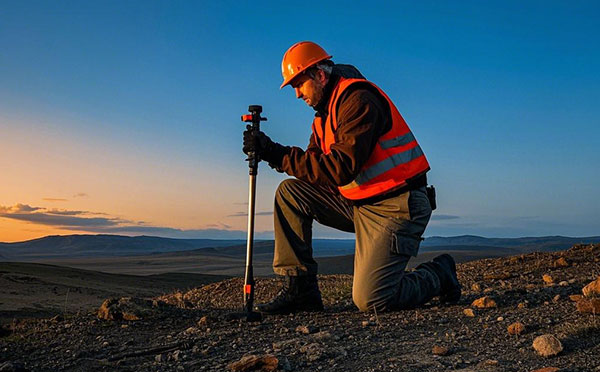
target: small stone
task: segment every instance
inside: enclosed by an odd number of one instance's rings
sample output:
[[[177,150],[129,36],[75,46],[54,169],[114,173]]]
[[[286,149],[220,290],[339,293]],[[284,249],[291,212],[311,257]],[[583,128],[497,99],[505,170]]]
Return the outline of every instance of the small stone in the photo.
[[[475,317],[475,313],[474,313],[473,309],[469,308],[463,310],[463,314],[468,317]]]
[[[448,355],[449,353],[449,348],[444,346],[435,345],[432,349],[432,354],[442,356]]]
[[[572,301],[576,302],[580,301],[583,297],[582,295],[571,295],[570,294],[569,299]]]
[[[524,332],[525,328],[525,326],[520,322],[515,322],[508,326],[507,330],[509,334],[514,335],[519,335]]]
[[[311,334],[317,332],[319,329],[316,327],[311,325],[305,326],[301,325],[296,327],[296,332],[304,334]]]
[[[519,309],[523,309],[527,307],[527,304],[523,302],[522,302],[518,304],[517,308]]]
[[[197,323],[198,326],[207,326],[209,321],[208,320],[207,316],[204,316],[199,319]]]
[[[273,355],[268,354],[260,356],[254,355],[247,355],[241,358],[239,361],[231,363],[226,367],[232,371],[239,372],[258,370],[269,372],[275,371],[278,367],[280,361]]]
[[[198,328],[192,326],[192,327],[187,328],[184,332],[186,334],[195,334],[199,332]]]
[[[560,257],[560,258],[554,261],[553,266],[556,268],[562,268],[570,266],[569,262],[563,257]]]
[[[600,298],[586,298],[585,297],[577,301],[576,304],[577,311],[581,313],[585,313],[600,314]]]
[[[558,354],[564,349],[561,343],[554,335],[547,334],[536,337],[533,342],[533,347],[539,355],[546,357],[553,356]]]
[[[322,331],[312,334],[312,336],[313,338],[321,340],[332,338],[332,336],[330,332],[326,331]]]
[[[483,362],[484,365],[491,366],[497,366],[499,364],[498,360],[492,359],[488,359]]]
[[[175,361],[180,361],[178,360],[182,359],[182,352],[181,350],[177,350],[172,353],[172,359]]]
[[[559,371],[559,368],[553,367],[544,367],[546,368],[537,369],[531,372],[555,372]]]
[[[496,302],[490,297],[488,296],[484,296],[484,297],[477,299],[473,301],[472,306],[478,308],[496,308],[497,306]]]
[[[584,296],[589,297],[593,297],[600,296],[600,277],[594,281],[591,282],[583,288],[582,292]]]
[[[557,294],[557,295],[553,297],[553,302],[556,303],[560,300],[561,296]]]
[[[155,361],[161,363],[166,361],[166,356],[163,354],[159,354],[155,356]]]
[[[574,284],[576,281],[576,279],[572,278],[574,279],[569,279],[568,282],[570,284]]]
[[[550,284],[554,283],[554,279],[548,274],[544,274],[542,278],[543,280],[546,284]]]
[[[566,281],[561,281],[560,283],[559,281],[559,286],[561,286],[565,287],[569,286],[569,283]]]
[[[471,286],[471,290],[475,292],[480,292],[481,290],[481,285],[478,283],[473,283]]]
[[[504,321],[504,317],[501,316],[497,318],[497,321],[500,322]]]

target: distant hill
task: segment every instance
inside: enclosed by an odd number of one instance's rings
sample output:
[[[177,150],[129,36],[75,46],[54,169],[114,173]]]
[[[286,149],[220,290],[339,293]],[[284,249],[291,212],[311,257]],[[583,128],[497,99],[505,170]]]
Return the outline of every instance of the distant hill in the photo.
[[[52,236],[16,243],[0,243],[0,261],[12,261],[39,262],[58,259],[139,256],[167,253],[178,256],[183,256],[199,253],[203,255],[243,257],[246,253],[246,240],[190,239],[178,239],[144,236],[133,237],[114,235],[68,235],[66,236]],[[441,237],[437,236],[426,238],[422,243],[420,252],[454,251],[493,252],[494,256],[510,255],[538,251],[558,251],[579,243],[600,243],[600,237],[565,237],[561,236],[506,238],[488,238],[477,236],[465,235],[452,237]],[[354,239],[313,239],[314,257],[342,256],[354,253]],[[254,255],[272,255],[273,240],[255,241]]]
[[[556,236],[534,237],[506,238],[488,238],[470,235],[462,235],[464,236],[446,237],[435,236],[426,238],[421,245],[425,247],[456,246],[469,246],[515,248],[522,252],[541,251],[556,251],[566,249],[575,244],[585,244],[596,243],[600,241],[600,236],[584,237],[572,237]]]
[[[10,243],[0,243],[0,254],[4,260],[15,260],[26,261],[44,259],[72,257],[73,258],[145,255],[155,253],[159,253],[191,250],[209,247],[215,247],[237,245],[244,243],[243,240],[188,239],[177,239],[143,236],[133,237],[114,235],[69,235],[65,236],[50,236],[22,242]]]

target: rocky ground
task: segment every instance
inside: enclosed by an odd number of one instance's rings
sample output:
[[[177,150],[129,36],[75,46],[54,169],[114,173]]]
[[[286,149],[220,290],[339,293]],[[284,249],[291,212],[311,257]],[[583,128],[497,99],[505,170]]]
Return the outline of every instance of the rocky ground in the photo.
[[[380,314],[357,312],[351,301],[351,275],[326,275],[319,279],[326,306],[325,312],[266,317],[262,322],[252,323],[231,316],[231,312],[240,308],[242,280],[238,278],[206,285],[184,293],[174,293],[151,299],[126,298],[105,303],[102,310],[46,319],[16,321],[8,328],[0,329],[0,371],[216,371],[261,369],[267,371],[533,371],[543,368],[547,371],[600,371],[600,301],[592,288],[583,296],[582,289],[600,276],[600,245],[577,245],[566,251],[551,253],[535,253],[519,256],[469,262],[458,266],[459,278],[465,289],[463,298],[457,305],[441,306],[435,300],[422,309]],[[274,278],[257,280],[257,303],[274,296],[278,286]],[[532,346],[536,338],[542,335],[554,335],[554,344],[546,342],[537,352]],[[552,338],[536,340],[536,344]]]

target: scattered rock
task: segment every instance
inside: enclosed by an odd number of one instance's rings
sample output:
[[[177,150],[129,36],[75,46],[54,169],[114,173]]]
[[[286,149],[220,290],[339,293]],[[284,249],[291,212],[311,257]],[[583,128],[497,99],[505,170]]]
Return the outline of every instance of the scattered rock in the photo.
[[[565,287],[569,286],[569,285],[568,281],[561,281],[560,283],[559,281],[559,286],[561,286]]]
[[[600,298],[581,298],[580,300],[576,302],[576,306],[577,310],[581,313],[585,313],[600,314]]]
[[[484,296],[484,297],[477,299],[473,301],[472,306],[478,308],[496,308],[497,306],[496,302],[490,297],[488,296]]]
[[[323,351],[322,346],[317,343],[313,343],[302,346],[299,351],[304,354],[306,354],[307,359],[310,361],[315,361],[321,358]]]
[[[554,279],[551,275],[547,274],[544,274],[542,278],[543,280],[546,284],[550,284],[554,283]]]
[[[125,297],[120,299],[110,298],[104,301],[98,310],[97,314],[98,318],[106,320],[127,320],[132,321],[139,320],[143,317],[149,315],[153,312],[152,307],[152,301],[137,298]]]
[[[296,332],[298,332],[304,334],[311,334],[319,331],[319,328],[316,327],[311,325],[305,326],[301,325],[296,327]]]
[[[230,371],[240,372],[258,370],[267,372],[274,371],[278,368],[279,360],[273,355],[268,354],[260,356],[254,355],[247,355],[243,357],[237,362],[230,363],[227,367]]]
[[[596,296],[600,297],[600,277],[593,281],[591,282],[583,288],[582,292],[584,296],[589,297],[596,297]]]
[[[468,317],[475,317],[475,313],[474,312],[471,308],[468,308],[463,310],[463,314],[467,316]]]
[[[517,307],[519,309],[523,309],[527,307],[527,303],[523,302],[522,302],[518,304]]]
[[[533,342],[533,347],[539,355],[546,357],[553,356],[558,354],[564,349],[561,343],[554,335],[547,334],[536,337]]]
[[[569,262],[563,257],[561,257],[554,261],[553,266],[556,268],[562,268],[570,266]]]
[[[473,283],[471,286],[471,290],[475,292],[480,292],[481,290],[481,285],[478,283]]]
[[[525,326],[520,322],[516,322],[511,324],[510,324],[507,329],[508,333],[512,335],[519,335],[525,331]]]
[[[484,274],[484,279],[487,280],[504,280],[508,279],[512,277],[512,274],[509,272],[502,272],[498,273],[488,273]]]
[[[577,302],[583,298],[583,296],[581,295],[570,295],[569,298],[571,301]]]
[[[183,355],[182,351],[180,350],[176,350],[171,354],[172,360],[176,361],[180,361],[182,359]]]
[[[555,372],[559,371],[559,368],[553,367],[544,367],[546,368],[537,369],[531,372]]]
[[[312,337],[319,340],[323,340],[328,339],[333,337],[330,332],[326,331],[321,331],[313,334],[312,333]]]
[[[561,296],[557,294],[557,295],[553,297],[553,302],[556,303],[560,300]]]
[[[448,355],[450,350],[449,349],[448,347],[436,345],[432,347],[432,354],[442,356]]]

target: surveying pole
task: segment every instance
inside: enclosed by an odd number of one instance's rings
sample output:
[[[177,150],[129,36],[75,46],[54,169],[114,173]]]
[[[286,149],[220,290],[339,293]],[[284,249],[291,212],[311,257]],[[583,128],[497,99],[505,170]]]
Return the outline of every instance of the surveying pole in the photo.
[[[255,282],[254,281],[252,260],[253,254],[254,227],[255,211],[256,179],[258,172],[258,166],[260,159],[258,155],[253,152],[249,152],[247,160],[249,167],[249,192],[248,215],[247,250],[246,261],[246,266],[243,295],[244,303],[244,309],[247,321],[259,321],[263,318],[260,313],[253,311],[254,293]],[[260,122],[268,119],[261,116],[262,106],[258,105],[250,105],[248,110],[251,114],[242,115],[242,122],[250,123],[249,130],[257,133],[260,129]]]

